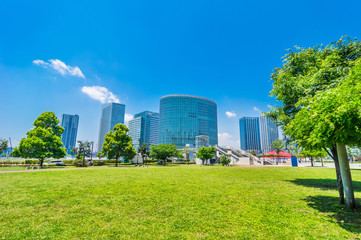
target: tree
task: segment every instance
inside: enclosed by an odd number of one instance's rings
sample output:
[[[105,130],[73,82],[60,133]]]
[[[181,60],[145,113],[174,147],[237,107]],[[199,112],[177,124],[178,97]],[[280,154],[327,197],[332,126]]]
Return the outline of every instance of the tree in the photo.
[[[256,150],[251,150],[250,153],[250,155],[254,156],[258,156],[257,155],[255,151]]]
[[[82,159],[82,165],[84,168],[85,164],[85,157],[90,157],[91,155],[91,142],[85,141],[76,141],[78,142],[78,146],[73,148],[71,151],[71,153],[75,153],[77,155],[76,158],[77,159]]]
[[[149,154],[149,148],[147,144],[145,143],[141,143],[139,138],[139,145],[138,152],[142,158],[143,165],[144,167],[144,160]]]
[[[223,166],[229,165],[231,161],[231,159],[229,155],[227,154],[225,155],[221,155],[219,159],[219,161],[222,165]]]
[[[190,161],[190,153],[191,151],[189,146],[185,146],[183,150],[183,151],[185,155],[185,160],[187,163],[188,165]]]
[[[361,97],[359,93],[361,92],[361,60],[357,60],[350,73],[337,87],[318,92],[311,98],[307,107],[302,109],[296,114],[294,119],[289,127],[296,137],[307,135],[308,137],[302,140],[305,145],[313,145],[317,146],[321,144],[326,144],[329,146],[335,145],[337,149],[337,153],[343,186],[346,198],[346,203],[349,208],[354,209],[355,205],[351,174],[346,149],[346,145],[353,146],[358,146],[361,142],[361,115],[359,114],[361,110]]]
[[[199,148],[197,153],[197,157],[201,159],[202,161],[202,165],[204,165],[204,162],[208,160],[213,158],[215,156],[216,150],[214,147],[206,147],[202,146],[204,147]]]
[[[102,148],[102,154],[103,156],[107,156],[108,159],[114,159],[115,157],[116,163],[116,168],[118,164],[118,158],[123,157],[125,161],[131,160],[132,159],[136,156],[136,152],[133,146],[132,141],[132,137],[127,134],[129,130],[124,124],[119,123],[114,126],[113,131],[108,132],[104,138],[104,142]]]
[[[326,156],[328,154],[322,149],[323,150],[307,149],[303,149],[305,148],[301,149],[300,154],[302,157],[309,158],[311,162],[311,166],[314,167],[314,159],[321,159],[322,163],[322,167],[323,165],[323,163],[322,158]]]
[[[166,163],[169,158],[178,156],[179,152],[176,145],[174,144],[160,144],[158,145],[151,145],[150,154],[150,156],[154,159],[158,159],[163,161],[164,165],[166,165]]]
[[[278,160],[280,153],[283,149],[284,148],[284,144],[282,140],[281,139],[277,139],[279,140],[276,140],[271,143],[271,147],[274,149],[275,149],[277,157],[276,158],[276,164],[278,164]]]
[[[308,134],[295,135],[288,125],[294,121],[295,116],[301,109],[305,108],[309,105],[310,101],[317,92],[337,87],[344,80],[355,63],[355,61],[361,57],[361,41],[353,40],[349,38],[341,38],[339,41],[331,43],[325,47],[321,46],[306,49],[300,48],[293,50],[289,50],[289,52],[284,58],[285,62],[282,68],[275,68],[272,74],[273,86],[271,93],[282,105],[272,108],[268,115],[282,127],[286,134],[290,136],[299,146],[314,149],[325,149],[335,162],[336,173],[339,193],[339,199],[340,203],[344,203],[344,197],[342,180],[338,157],[336,144],[329,145],[329,142],[318,142],[317,146],[316,144],[307,145],[304,140],[308,138]]]
[[[43,112],[34,122],[34,128],[27,132],[27,137],[22,139],[21,140],[18,147],[14,148],[13,155],[15,157],[30,158],[34,158],[39,159],[40,167],[42,167],[44,159],[49,158],[54,158],[58,159],[66,156],[65,148],[62,147],[61,136],[64,130],[64,128],[58,125],[59,121],[56,116],[53,112]]]
[[[8,141],[3,139],[0,139],[0,154],[2,154],[8,147]]]

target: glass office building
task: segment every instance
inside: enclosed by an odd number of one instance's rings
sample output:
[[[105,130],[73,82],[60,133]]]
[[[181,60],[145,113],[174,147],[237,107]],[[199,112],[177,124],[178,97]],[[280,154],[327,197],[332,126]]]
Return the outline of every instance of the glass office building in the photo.
[[[263,115],[259,118],[260,120],[260,129],[261,145],[261,149],[263,154],[267,153],[275,149],[271,148],[271,144],[275,141],[279,139],[279,137],[278,126],[269,118]]]
[[[63,147],[67,148],[66,149],[67,154],[71,154],[71,150],[75,147],[76,143],[78,127],[79,117],[80,116],[76,115],[62,114],[60,120],[60,126],[64,127],[64,132],[62,133],[62,137],[61,139],[63,143]]]
[[[134,120],[133,118],[130,122],[129,120],[129,127],[130,131],[129,132],[130,136],[132,136],[132,141],[135,149],[137,150],[139,146],[139,139],[142,145],[142,143],[150,144],[154,145],[155,144],[159,144],[159,113],[157,113],[149,111],[145,111],[134,115]]]
[[[114,129],[113,128],[116,124],[120,123],[124,124],[125,108],[125,104],[113,103],[102,104],[102,112],[101,116],[99,132],[98,145],[98,152],[100,152],[101,151],[104,140],[105,135],[110,131]]]
[[[239,119],[240,137],[240,146],[242,150],[249,152],[253,150],[257,153],[261,152],[260,132],[259,123],[259,118],[257,117],[243,117]]]
[[[217,113],[217,104],[212,100],[202,97],[186,95],[169,95],[161,98],[160,103],[160,130],[159,143],[164,144],[169,144],[173,143],[177,145],[178,148],[184,148],[188,143],[191,148],[195,148],[195,140],[196,136],[204,135],[209,137],[209,144],[213,146],[218,144]]]

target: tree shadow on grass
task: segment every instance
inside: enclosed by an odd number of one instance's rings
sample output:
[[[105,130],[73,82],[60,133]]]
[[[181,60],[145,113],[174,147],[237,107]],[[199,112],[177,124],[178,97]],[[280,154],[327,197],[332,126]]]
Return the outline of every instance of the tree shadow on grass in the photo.
[[[329,217],[329,221],[333,223],[337,222],[339,226],[350,232],[360,234],[361,232],[361,212],[360,208],[361,208],[360,202],[357,202],[358,209],[354,211],[349,210],[345,205],[340,205],[338,202],[338,197],[322,196],[309,196],[304,199],[309,206],[325,214]]]
[[[307,187],[318,188],[324,190],[337,190],[337,180],[335,179],[295,179],[293,180],[289,180],[287,181],[297,185],[301,185]],[[357,181],[352,181],[353,187],[354,187],[354,191],[361,191],[361,182]]]

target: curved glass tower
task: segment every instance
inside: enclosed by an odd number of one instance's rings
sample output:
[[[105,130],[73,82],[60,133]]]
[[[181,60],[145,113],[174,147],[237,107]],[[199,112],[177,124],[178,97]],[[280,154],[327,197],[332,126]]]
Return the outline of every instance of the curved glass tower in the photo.
[[[186,95],[169,95],[161,98],[160,103],[160,129],[159,144],[168,144],[172,143],[176,144],[178,148],[184,148],[186,144],[189,144],[191,148],[195,147],[195,142],[196,136],[209,136],[209,145],[213,146],[218,144],[217,115],[217,104],[212,100],[202,97]]]

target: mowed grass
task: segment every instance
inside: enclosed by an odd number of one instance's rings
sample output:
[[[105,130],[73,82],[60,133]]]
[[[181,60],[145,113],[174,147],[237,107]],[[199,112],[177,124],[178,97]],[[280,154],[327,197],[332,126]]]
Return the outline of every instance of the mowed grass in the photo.
[[[334,169],[277,167],[251,168],[211,166],[163,166],[146,168],[126,167],[105,167],[63,171],[12,173],[0,174],[0,238],[7,239],[142,239],[349,239],[361,237],[361,211],[351,212],[338,204]],[[355,187],[355,195],[359,203],[361,184],[361,170],[352,170]]]

